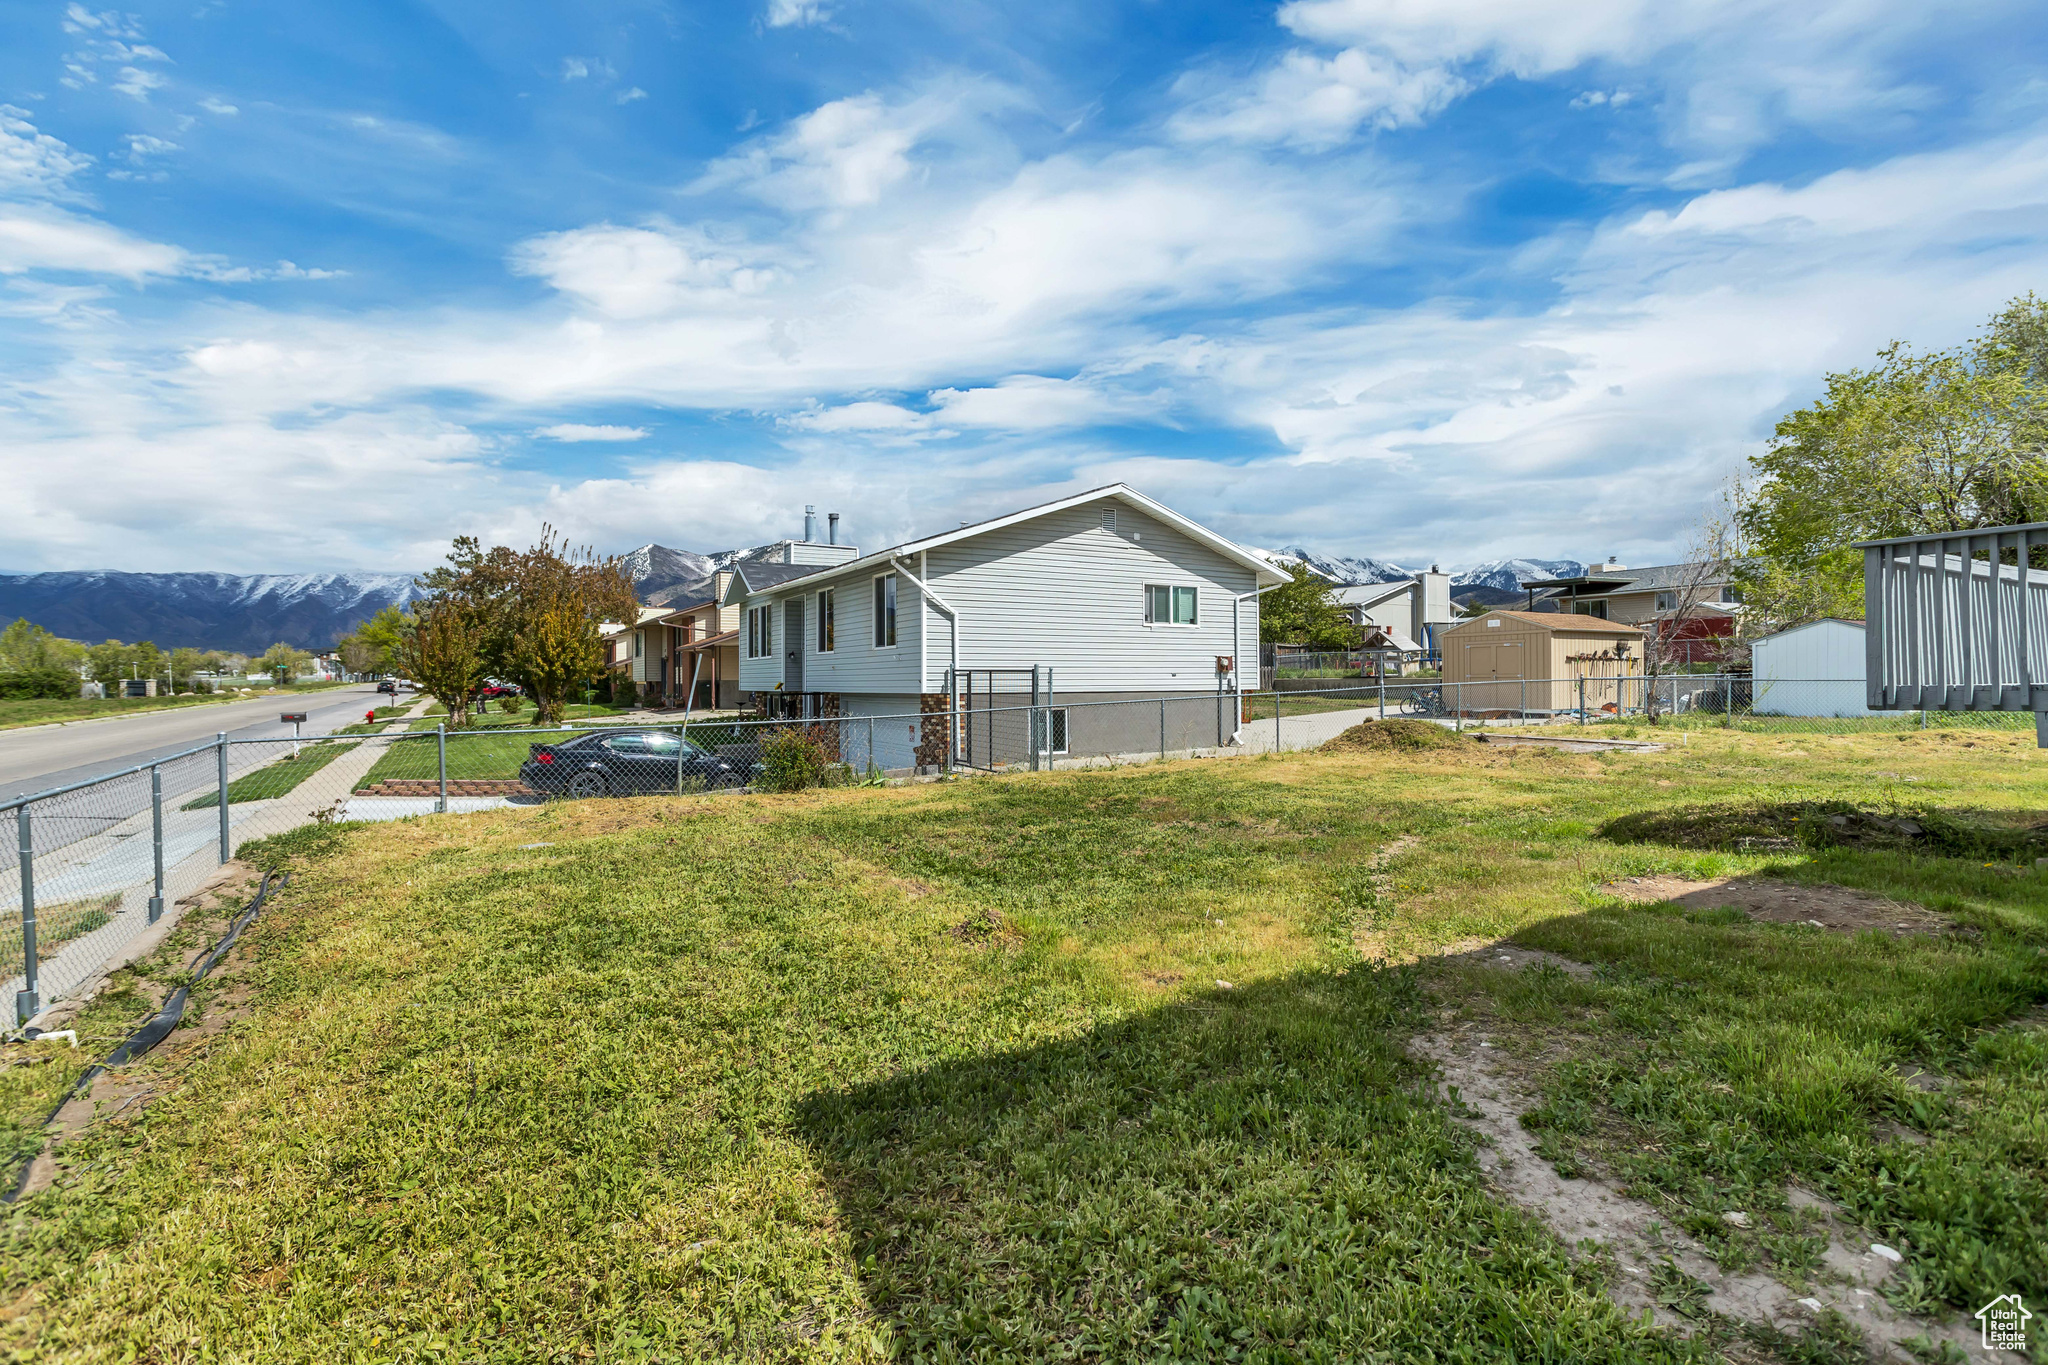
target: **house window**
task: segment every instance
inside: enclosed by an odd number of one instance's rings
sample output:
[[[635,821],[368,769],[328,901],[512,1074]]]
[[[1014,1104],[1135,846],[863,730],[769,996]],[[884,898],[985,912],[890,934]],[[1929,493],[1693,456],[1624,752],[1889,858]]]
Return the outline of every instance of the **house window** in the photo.
[[[1145,590],[1146,623],[1153,624],[1197,625],[1198,590],[1194,587],[1148,585]]]
[[[833,590],[828,589],[818,592],[818,651],[831,652],[836,649],[835,628],[835,595]]]
[[[1678,610],[1678,593],[1674,591],[1657,592],[1655,602],[1655,609],[1661,612]]]
[[[756,658],[770,657],[773,652],[773,608],[768,605],[751,609],[747,613],[747,657]]]
[[[1052,754],[1063,754],[1068,752],[1068,708],[1045,708],[1041,713],[1044,718],[1045,751]]]
[[[878,648],[894,647],[897,642],[897,596],[898,574],[878,575],[874,580],[874,645]]]
[[[644,632],[636,631],[634,637],[634,658],[644,657]]]
[[[1579,602],[1574,604],[1574,613],[1586,615],[1600,619],[1607,619],[1608,611],[1608,603],[1595,601],[1597,602]]]

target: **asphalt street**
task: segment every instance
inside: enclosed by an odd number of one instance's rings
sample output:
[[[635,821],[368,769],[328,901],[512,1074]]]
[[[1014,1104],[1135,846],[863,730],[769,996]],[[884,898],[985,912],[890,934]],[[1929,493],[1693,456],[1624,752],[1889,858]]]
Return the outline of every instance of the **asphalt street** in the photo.
[[[301,729],[305,735],[325,734],[358,720],[380,700],[373,683],[290,696],[277,696],[121,717],[0,731],[0,796],[12,798],[140,764],[210,742],[224,729],[234,739],[290,736],[293,727],[277,719],[287,711],[304,711],[309,720]],[[418,694],[401,694],[409,702]]]

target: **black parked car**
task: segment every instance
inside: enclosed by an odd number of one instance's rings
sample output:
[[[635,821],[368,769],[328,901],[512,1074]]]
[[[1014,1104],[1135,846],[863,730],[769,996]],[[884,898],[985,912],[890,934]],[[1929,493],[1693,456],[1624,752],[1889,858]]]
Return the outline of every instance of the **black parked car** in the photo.
[[[752,772],[668,731],[625,730],[586,734],[554,744],[533,744],[519,774],[523,783],[542,794],[580,798],[611,795],[671,793],[679,790],[711,789],[744,786]]]
[[[379,680],[376,689],[378,693],[396,696],[398,689],[397,681],[390,679]]]

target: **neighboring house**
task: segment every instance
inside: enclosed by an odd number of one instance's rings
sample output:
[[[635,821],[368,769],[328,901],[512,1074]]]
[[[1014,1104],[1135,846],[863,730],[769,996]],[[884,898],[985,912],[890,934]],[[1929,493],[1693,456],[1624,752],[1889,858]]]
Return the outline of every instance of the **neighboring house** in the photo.
[[[1868,709],[1865,676],[1866,626],[1862,620],[1826,618],[1782,631],[1752,643],[1752,710],[1758,714],[1806,716],[1857,717],[1875,714]]]
[[[1591,565],[1578,577],[1524,582],[1532,610],[1574,613],[1641,627],[1652,642],[1665,633],[1675,634],[1674,661],[1680,663],[1711,662],[1723,656],[1735,630],[1741,592],[1732,577],[1739,564],[1730,560],[1724,571],[1702,577],[1698,564],[1677,564],[1629,569],[1610,558],[1606,563]]]
[[[1640,672],[1644,634],[1638,627],[1579,613],[1494,610],[1448,629],[1442,633],[1443,701],[1451,710],[1556,713],[1584,707],[1589,711],[1622,702],[1617,679]]]
[[[821,543],[810,539],[814,523],[810,508],[806,508],[805,539],[785,539],[755,548],[733,564],[715,571],[704,598],[643,608],[636,626],[610,628],[606,635],[608,667],[618,668],[647,704],[675,708],[689,703],[692,710],[733,709],[742,703],[739,669],[738,627],[742,609],[725,603],[726,593],[736,577],[764,586],[856,558],[858,548],[837,543],[838,515],[832,513],[830,539]],[[694,678],[695,696],[687,697]]]
[[[1438,635],[1457,621],[1456,610],[1451,603],[1450,576],[1433,567],[1408,579],[1394,582],[1337,588],[1332,595],[1356,626],[1368,631],[1375,628],[1384,633],[1387,647],[1428,655],[1438,652]]]
[[[721,601],[741,607],[739,681],[769,713],[781,715],[900,717],[875,731],[875,762],[886,768],[1020,760],[1028,751],[1023,708],[1050,700],[1041,751],[1080,755],[1226,744],[1237,729],[1232,661],[1259,644],[1257,593],[1288,580],[1273,563],[1119,483],[910,542],[836,565],[770,581],[751,564],[741,565]],[[1156,711],[1078,703],[1168,697]]]

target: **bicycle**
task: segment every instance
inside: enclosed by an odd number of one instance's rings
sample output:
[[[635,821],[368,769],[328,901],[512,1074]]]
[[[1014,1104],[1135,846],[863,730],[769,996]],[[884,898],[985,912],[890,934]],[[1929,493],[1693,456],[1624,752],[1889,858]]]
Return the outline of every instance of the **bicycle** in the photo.
[[[1446,712],[1440,688],[1414,690],[1402,699],[1401,708],[1402,714],[1433,718],[1445,716]]]

